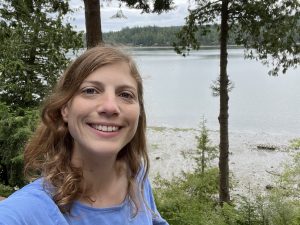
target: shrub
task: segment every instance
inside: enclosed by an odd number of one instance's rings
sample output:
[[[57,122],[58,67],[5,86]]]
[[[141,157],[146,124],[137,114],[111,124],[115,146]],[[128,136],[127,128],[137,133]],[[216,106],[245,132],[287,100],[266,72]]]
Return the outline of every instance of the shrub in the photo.
[[[191,173],[184,173],[181,178],[177,177],[169,181],[157,177],[156,183],[157,187],[154,191],[157,205],[162,216],[172,225],[194,225],[225,224],[221,214],[219,213],[217,200],[218,188],[218,171],[215,167],[214,169],[209,169],[205,172]]]
[[[295,149],[300,149],[300,138],[297,138],[290,141],[290,144],[291,142],[290,146]]]
[[[35,129],[38,118],[38,110],[34,109],[26,110],[21,109],[17,109],[12,110],[10,107],[3,103],[0,103],[0,181],[6,185],[22,187],[25,183],[23,176],[23,151],[25,144],[32,133]]]
[[[6,186],[0,183],[0,196],[5,197],[7,197],[14,192],[14,189],[12,187]]]

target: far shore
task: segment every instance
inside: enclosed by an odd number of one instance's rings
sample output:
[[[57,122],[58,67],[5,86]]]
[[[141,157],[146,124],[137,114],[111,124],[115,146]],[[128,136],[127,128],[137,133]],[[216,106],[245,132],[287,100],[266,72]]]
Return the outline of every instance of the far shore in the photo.
[[[162,46],[156,45],[152,46],[136,45],[122,45],[127,48],[140,49],[146,50],[149,49],[174,49],[174,47],[172,46]],[[200,51],[202,49],[217,49],[221,47],[218,45],[201,45],[200,47]],[[239,45],[227,45],[228,49],[244,49],[244,47]]]
[[[300,137],[296,135],[284,134],[270,134],[263,132],[259,133],[249,132],[229,132],[230,149],[229,164],[231,174],[236,184],[233,191],[237,194],[243,193],[249,189],[259,192],[265,191],[267,185],[273,185],[277,176],[281,173],[285,165],[289,163],[295,150],[289,148],[291,140]],[[196,151],[197,142],[195,137],[199,135],[201,131],[194,129],[166,128],[165,127],[149,127],[147,131],[148,137],[149,154],[151,162],[150,169],[150,179],[153,181],[158,174],[163,178],[170,179],[175,176],[180,176],[181,172],[193,171],[195,167],[195,161],[190,157],[184,158],[184,155],[192,154]],[[219,131],[210,131],[209,136],[212,145],[219,145]],[[271,150],[258,148],[258,146],[273,146]],[[217,167],[218,158],[212,163]]]

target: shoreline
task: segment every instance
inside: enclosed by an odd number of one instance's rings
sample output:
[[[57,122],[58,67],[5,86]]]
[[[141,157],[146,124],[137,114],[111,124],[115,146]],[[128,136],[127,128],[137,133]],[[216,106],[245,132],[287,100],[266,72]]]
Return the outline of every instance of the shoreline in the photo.
[[[288,147],[292,139],[299,138],[299,136],[290,134],[273,134],[262,132],[257,133],[251,132],[237,132],[233,131],[229,133],[229,164],[230,174],[233,178],[234,188],[231,190],[233,195],[242,193],[244,195],[249,191],[249,186],[252,192],[256,192],[261,193],[265,191],[267,185],[273,185],[275,181],[276,175],[281,173],[285,164],[289,163],[293,151],[289,151]],[[195,163],[191,157],[184,158],[184,155],[193,154],[196,149],[197,141],[195,137],[200,134],[200,130],[194,129],[183,129],[160,127],[148,127],[147,131],[150,162],[151,163],[149,175],[151,180],[155,179],[155,176],[159,174],[162,178],[171,179],[175,176],[180,176],[181,171],[190,172],[194,171]],[[210,145],[219,145],[219,131],[209,131]],[[257,149],[258,145],[264,145],[276,147],[276,150]],[[218,166],[218,158],[212,162],[212,166]]]

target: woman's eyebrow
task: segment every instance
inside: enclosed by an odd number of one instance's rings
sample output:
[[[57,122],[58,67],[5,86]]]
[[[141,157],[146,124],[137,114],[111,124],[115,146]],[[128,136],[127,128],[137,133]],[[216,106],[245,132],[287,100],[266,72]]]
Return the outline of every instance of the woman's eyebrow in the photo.
[[[103,85],[103,83],[98,81],[90,80],[86,80],[82,82],[83,83],[81,84],[88,83],[95,85]]]
[[[125,84],[121,84],[117,85],[117,89],[123,89],[121,88],[127,89],[131,89],[137,91],[137,87],[134,86],[129,84],[123,83]],[[104,84],[102,82],[94,80],[84,80],[82,84],[86,83],[91,84],[97,86],[104,86]]]
[[[120,89],[131,89],[137,91],[137,88],[134,86],[126,84],[121,84],[120,86],[119,84],[117,88]]]

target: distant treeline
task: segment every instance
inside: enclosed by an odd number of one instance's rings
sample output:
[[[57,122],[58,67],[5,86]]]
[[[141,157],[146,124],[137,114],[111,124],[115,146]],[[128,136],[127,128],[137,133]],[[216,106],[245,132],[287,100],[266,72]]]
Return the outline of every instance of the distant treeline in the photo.
[[[172,46],[173,43],[176,42],[176,35],[181,28],[180,26],[166,27],[148,26],[146,27],[125,28],[120,31],[114,32],[103,33],[103,38],[106,43],[120,43],[125,45],[140,46]],[[200,31],[197,36],[197,37],[201,44],[205,46],[218,45],[219,41],[218,40],[218,25],[213,25],[207,28],[211,31],[205,35],[201,35]],[[233,45],[235,44],[232,37],[229,37],[229,45]]]
[[[165,27],[149,26],[144,27],[124,28],[120,31],[103,33],[103,39],[105,43],[114,43],[132,46],[172,46],[174,42],[177,42],[177,34],[181,28],[180,26]],[[201,46],[215,46],[219,45],[218,35],[219,33],[219,26],[217,25],[205,26],[210,31],[204,35],[200,32],[204,30],[202,28],[197,34],[197,38]],[[230,33],[228,43],[230,45],[236,45],[235,41],[235,37],[236,37],[234,33]],[[297,42],[300,43],[300,35],[295,33]],[[85,35],[83,35],[83,43],[86,43],[85,39]]]

